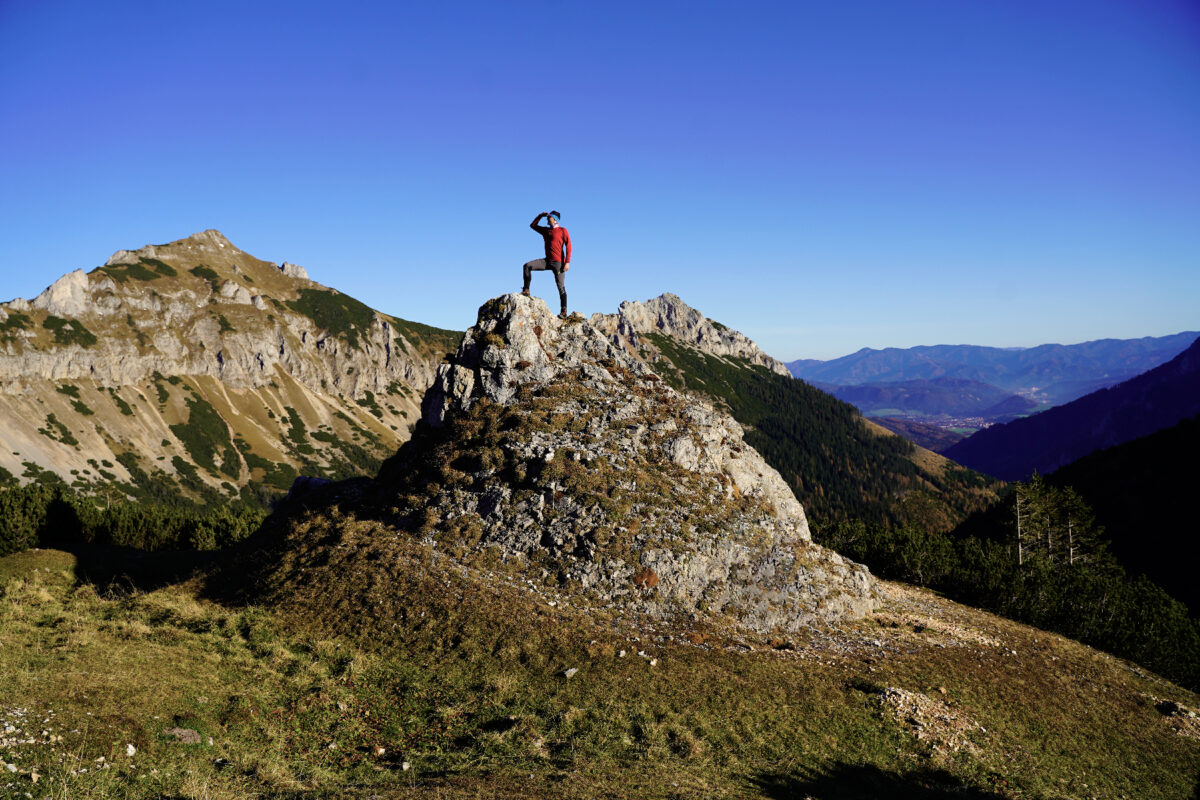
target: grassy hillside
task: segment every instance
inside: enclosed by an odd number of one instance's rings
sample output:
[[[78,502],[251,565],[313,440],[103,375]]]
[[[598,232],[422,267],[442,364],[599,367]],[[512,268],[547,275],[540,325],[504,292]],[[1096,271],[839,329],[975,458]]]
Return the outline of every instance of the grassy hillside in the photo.
[[[704,630],[674,631],[600,622],[538,601],[515,585],[485,585],[413,544],[398,590],[412,599],[407,615],[353,638],[358,619],[323,619],[207,600],[196,581],[163,582],[194,567],[175,559],[141,567],[94,552],[83,562],[62,551],[30,552],[0,559],[0,674],[6,675],[0,713],[12,729],[2,735],[0,762],[15,766],[0,782],[14,796],[92,798],[388,797],[711,798],[950,798],[1135,797],[1150,800],[1189,797],[1200,765],[1200,729],[1187,713],[1200,699],[1126,664],[1069,641],[947,602],[933,594],[888,584],[883,609],[867,620],[783,642],[707,638]],[[108,589],[111,574],[134,576]]]
[[[646,334],[660,358],[653,366],[674,388],[700,392],[713,398],[748,428],[746,439],[785,478],[805,508],[815,529],[851,518],[876,523],[921,525],[937,530],[949,530],[969,513],[994,501],[997,484],[864,420],[853,407],[796,379],[778,375],[740,359],[708,355],[667,336]]]

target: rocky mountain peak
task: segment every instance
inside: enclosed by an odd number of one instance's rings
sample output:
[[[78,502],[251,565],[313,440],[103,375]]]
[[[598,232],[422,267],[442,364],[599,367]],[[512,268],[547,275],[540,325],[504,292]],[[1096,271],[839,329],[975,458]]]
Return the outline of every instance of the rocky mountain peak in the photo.
[[[193,497],[204,490],[268,479],[278,488],[297,467],[323,475],[343,475],[356,464],[371,470],[404,441],[443,354],[458,342],[457,333],[409,324],[308,279],[302,267],[260,260],[236,247],[220,231],[208,230],[170,243],[117,251],[104,266],[63,274],[31,302],[19,298],[0,307],[0,470],[19,475],[43,468],[87,488],[100,479],[129,481],[142,472],[186,480]],[[131,471],[132,457],[148,462]],[[193,480],[188,465],[204,469]],[[213,447],[224,456],[213,461]]]
[[[786,366],[763,351],[745,335],[708,318],[673,293],[666,293],[644,302],[628,301],[622,302],[616,314],[593,314],[589,322],[614,342],[636,350],[645,344],[638,335],[657,334],[670,336],[712,355],[737,357],[764,366],[781,375],[791,376]]]
[[[136,262],[141,258],[159,258],[165,255],[175,254],[201,258],[206,255],[218,255],[224,257],[233,254],[248,255],[236,247],[219,230],[209,229],[163,245],[147,245],[136,250],[117,250],[106,262],[106,266]]]
[[[872,605],[872,581],[866,569],[812,543],[804,510],[780,475],[743,441],[741,425],[703,400],[675,392],[648,367],[579,315],[560,320],[540,299],[510,294],[487,301],[450,362],[441,366],[423,401],[426,450],[417,439],[380,480],[402,491],[414,485],[434,486],[434,495],[413,500],[410,513],[424,520],[423,532],[454,549],[498,547],[505,557],[554,562],[570,590],[629,604],[654,615],[711,613],[757,631],[797,628],[818,620],[865,613]]]

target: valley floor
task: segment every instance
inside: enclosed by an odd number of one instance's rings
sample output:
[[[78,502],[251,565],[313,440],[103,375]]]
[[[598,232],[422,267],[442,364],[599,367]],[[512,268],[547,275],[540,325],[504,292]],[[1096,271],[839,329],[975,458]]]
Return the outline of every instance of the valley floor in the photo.
[[[695,629],[674,635],[634,626],[588,626],[552,608],[518,632],[483,638],[428,596],[413,596],[410,620],[439,618],[438,630],[413,621],[395,643],[310,637],[306,623],[264,608],[227,606],[205,598],[198,579],[157,586],[123,579],[103,586],[81,578],[76,555],[44,549],[0,558],[0,797],[125,798],[361,797],[396,798],[860,798],[1193,797],[1200,771],[1200,699],[1126,662],[1058,637],[947,601],[931,592],[885,582],[881,609],[865,620],[787,640],[757,641]],[[463,595],[459,613],[487,614]]]

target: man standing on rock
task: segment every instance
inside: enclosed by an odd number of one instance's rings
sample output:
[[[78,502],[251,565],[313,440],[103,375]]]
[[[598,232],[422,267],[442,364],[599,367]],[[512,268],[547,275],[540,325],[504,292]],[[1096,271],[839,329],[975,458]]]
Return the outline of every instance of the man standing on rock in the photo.
[[[558,211],[540,213],[531,223],[530,227],[543,237],[545,246],[545,257],[525,263],[523,269],[524,282],[522,292],[526,296],[530,296],[530,284],[532,271],[552,270],[554,274],[561,302],[561,317],[567,317],[567,299],[564,274],[569,268],[571,253],[571,243],[568,231],[559,224],[560,216]],[[539,222],[543,217],[547,218],[548,226],[539,226]]]

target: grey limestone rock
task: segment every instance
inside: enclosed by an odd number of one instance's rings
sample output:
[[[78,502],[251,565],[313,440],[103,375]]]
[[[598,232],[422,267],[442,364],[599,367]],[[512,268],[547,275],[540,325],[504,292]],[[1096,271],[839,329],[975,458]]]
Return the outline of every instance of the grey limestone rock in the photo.
[[[497,546],[509,558],[553,559],[571,590],[602,603],[618,602],[658,617],[699,614],[722,618],[756,631],[794,630],[813,623],[863,615],[874,606],[874,582],[867,569],[812,543],[805,512],[781,476],[744,442],[740,424],[702,400],[676,393],[646,365],[582,318],[560,319],[539,299],[509,293],[480,308],[478,323],[467,331],[451,363],[442,365],[423,401],[423,420],[453,440],[459,429],[477,430],[497,408],[507,415],[496,444],[487,462],[468,449],[457,463],[478,461],[466,484],[443,490],[421,510],[437,518],[449,546],[466,529],[481,547]],[[522,475],[515,485],[503,476]]]
[[[238,304],[251,304],[252,300],[250,292],[243,286],[231,280],[227,280],[220,286],[219,295],[222,298]]]
[[[294,278],[308,280],[309,276],[305,268],[301,266],[285,261],[278,267],[284,275]]]
[[[45,310],[52,314],[63,317],[75,317],[87,312],[90,298],[88,276],[82,269],[78,269],[61,277],[34,299],[31,304],[33,308]]]
[[[755,343],[743,334],[716,323],[685,303],[675,294],[665,293],[660,296],[644,302],[627,301],[620,304],[617,314],[593,314],[589,322],[613,341],[619,343],[626,342],[635,349],[641,344],[637,335],[653,332],[671,336],[710,354],[743,358],[768,368],[780,375],[791,376],[785,364],[764,353]]]

